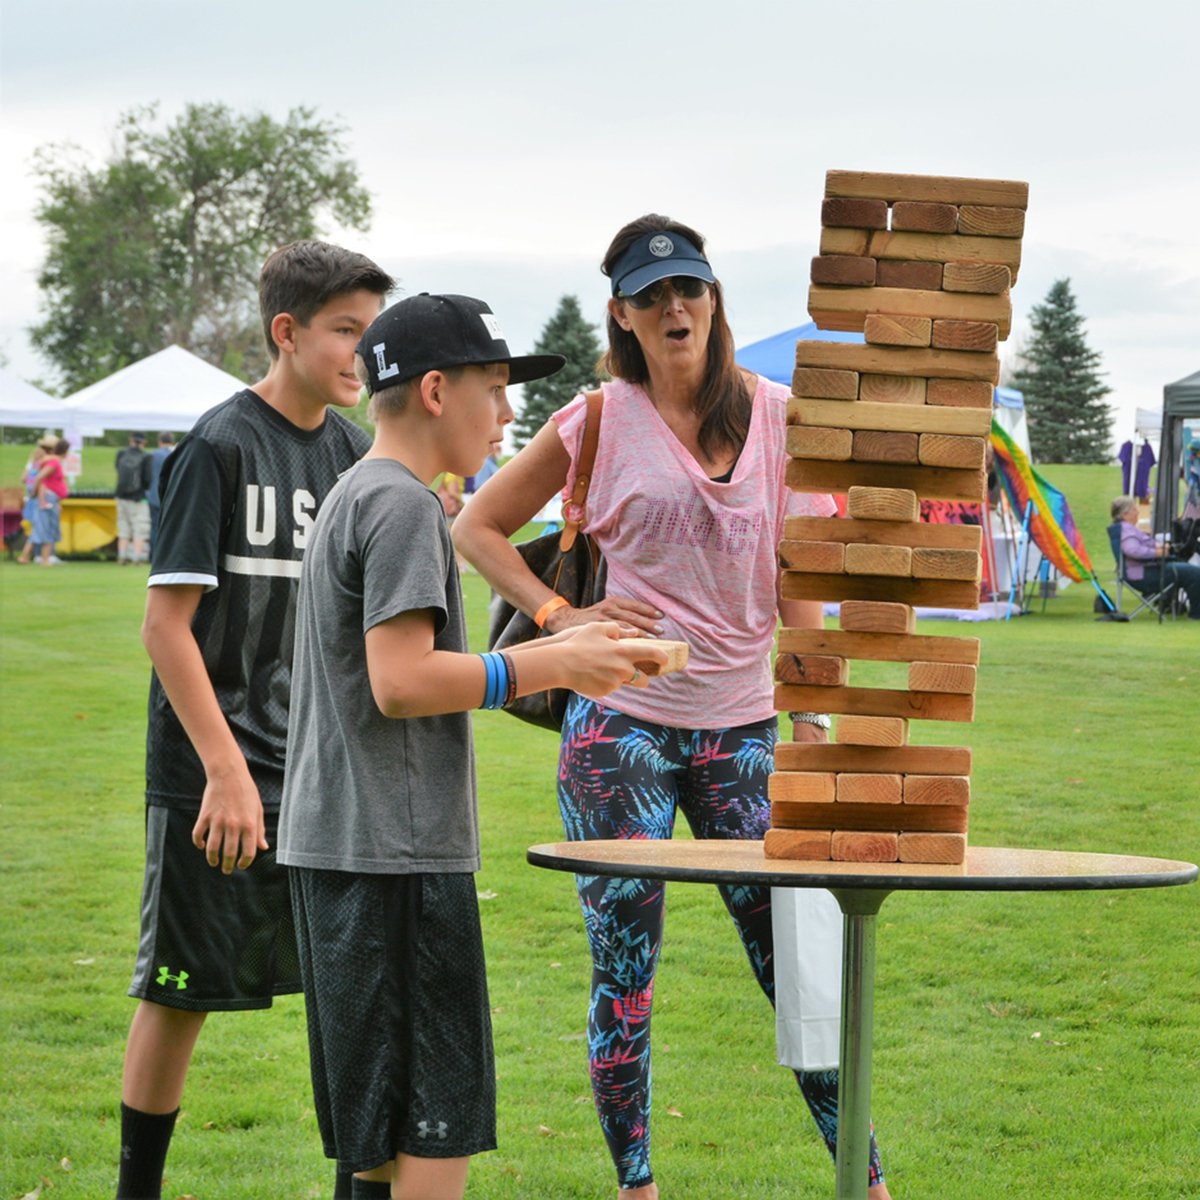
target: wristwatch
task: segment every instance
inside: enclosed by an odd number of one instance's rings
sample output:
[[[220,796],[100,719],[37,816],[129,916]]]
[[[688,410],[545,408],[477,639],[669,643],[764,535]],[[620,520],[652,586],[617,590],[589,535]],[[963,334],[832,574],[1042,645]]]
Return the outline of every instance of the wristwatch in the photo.
[[[831,729],[832,721],[830,715],[825,713],[803,712],[792,711],[788,714],[793,723],[805,723],[815,725],[826,730]]]

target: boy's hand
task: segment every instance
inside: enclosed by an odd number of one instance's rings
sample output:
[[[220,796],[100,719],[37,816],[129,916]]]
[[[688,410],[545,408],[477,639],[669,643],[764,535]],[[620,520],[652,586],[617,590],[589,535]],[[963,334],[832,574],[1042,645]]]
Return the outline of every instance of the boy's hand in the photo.
[[[220,866],[223,874],[230,875],[235,867],[244,870],[252,864],[259,850],[268,850],[262,804],[257,788],[243,763],[242,768],[209,778],[206,784],[199,816],[192,834],[193,844],[205,853],[208,864],[213,867]]]
[[[622,686],[646,687],[650,678],[636,665],[639,661],[652,663],[661,668],[667,665],[668,656],[666,651],[640,640],[623,639],[621,626],[614,621],[592,623],[581,628],[575,636],[563,642],[563,655],[570,677],[567,686],[586,695],[602,697]]]

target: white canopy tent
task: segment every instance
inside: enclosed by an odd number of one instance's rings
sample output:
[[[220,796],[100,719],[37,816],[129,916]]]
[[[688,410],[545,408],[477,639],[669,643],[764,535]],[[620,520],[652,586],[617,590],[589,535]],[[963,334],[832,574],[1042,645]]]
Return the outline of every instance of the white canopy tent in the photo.
[[[246,386],[242,380],[215,367],[175,344],[135,363],[79,391],[61,402],[68,434],[95,436],[106,430],[187,431],[204,412]]]
[[[0,368],[0,426],[42,429],[62,429],[65,418],[65,410],[62,402],[48,395],[5,368]]]

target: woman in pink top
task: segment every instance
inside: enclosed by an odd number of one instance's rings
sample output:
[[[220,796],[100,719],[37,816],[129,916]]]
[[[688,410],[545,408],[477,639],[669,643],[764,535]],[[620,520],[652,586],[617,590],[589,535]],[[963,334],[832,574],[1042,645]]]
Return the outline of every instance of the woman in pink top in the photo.
[[[602,267],[611,280],[603,416],[583,527],[602,548],[607,566],[606,597],[589,609],[573,610],[528,570],[508,539],[558,492],[569,496],[581,447],[586,401],[582,394],[561,410],[467,507],[454,526],[454,542],[498,592],[553,632],[596,619],[617,619],[641,633],[686,641],[690,648],[688,668],[599,700],[573,695],[564,722],[557,791],[566,834],[570,839],[670,837],[678,809],[698,838],[760,839],[771,822],[767,788],[777,734],[769,656],[778,620],[791,627],[821,627],[821,605],[780,598],[777,549],[788,514],[829,515],[835,511],[831,498],[790,492],[784,484],[787,389],[738,368],[719,284],[703,252],[704,238],[685,226],[654,213],[626,225],[611,243]],[[663,924],[663,883],[581,877],[577,882],[594,963],[587,1035],[594,1098],[624,1200],[658,1197],[650,1164],[650,1013]],[[769,888],[720,889],[766,996],[774,992]],[[831,1152],[836,1142],[837,1072],[797,1072],[797,1080]],[[824,740],[828,717],[792,713],[796,740]],[[870,1200],[888,1197],[873,1139]]]

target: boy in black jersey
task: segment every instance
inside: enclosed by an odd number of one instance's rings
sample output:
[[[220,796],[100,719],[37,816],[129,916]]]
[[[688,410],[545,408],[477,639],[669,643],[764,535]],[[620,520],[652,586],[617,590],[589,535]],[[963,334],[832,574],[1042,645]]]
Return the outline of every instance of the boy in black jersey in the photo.
[[[283,247],[266,260],[259,282],[260,306],[271,364],[266,377],[205,414],[164,465],[160,480],[161,516],[141,637],[154,665],[149,698],[146,768],[147,856],[139,949],[130,994],[139,998],[126,1049],[122,1094],[122,1141],[118,1198],[155,1200],[192,1052],[207,1012],[270,1007],[273,996],[301,990],[286,871],[275,863],[273,847],[283,778],[296,596],[302,557],[318,508],[336,481],[371,445],[367,433],[328,408],[353,408],[361,395],[354,365],[355,347],[394,282],[367,257],[323,243],[305,240]],[[335,1194],[349,1195],[349,1178],[343,1177]]]

